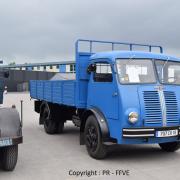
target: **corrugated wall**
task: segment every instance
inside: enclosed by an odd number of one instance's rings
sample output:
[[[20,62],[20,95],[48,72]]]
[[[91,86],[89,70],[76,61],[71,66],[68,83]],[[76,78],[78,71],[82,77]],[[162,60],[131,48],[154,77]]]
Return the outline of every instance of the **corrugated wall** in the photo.
[[[30,80],[48,80],[53,77],[56,73],[54,72],[48,72],[32,71],[28,71],[22,70],[24,71],[18,70],[9,70],[10,74],[9,78],[7,79],[5,79],[5,86],[7,86],[7,88],[8,92],[25,91],[28,89],[28,85]]]

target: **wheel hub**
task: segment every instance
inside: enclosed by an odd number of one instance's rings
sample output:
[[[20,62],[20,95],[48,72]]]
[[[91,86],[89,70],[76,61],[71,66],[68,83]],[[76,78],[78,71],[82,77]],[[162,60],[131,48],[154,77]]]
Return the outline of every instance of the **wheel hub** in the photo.
[[[87,145],[89,149],[93,152],[96,150],[98,143],[98,136],[97,131],[95,127],[91,125],[91,126],[88,127],[88,130],[86,135]]]

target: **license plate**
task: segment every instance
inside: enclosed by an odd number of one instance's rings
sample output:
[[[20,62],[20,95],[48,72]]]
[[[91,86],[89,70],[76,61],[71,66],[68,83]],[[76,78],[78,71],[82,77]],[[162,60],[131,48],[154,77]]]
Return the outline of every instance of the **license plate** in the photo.
[[[177,129],[175,130],[169,130],[157,131],[156,133],[156,137],[171,137],[179,135],[178,134],[178,130]]]
[[[12,144],[12,139],[10,138],[2,138],[4,139],[0,139],[0,147],[7,146],[13,145]]]

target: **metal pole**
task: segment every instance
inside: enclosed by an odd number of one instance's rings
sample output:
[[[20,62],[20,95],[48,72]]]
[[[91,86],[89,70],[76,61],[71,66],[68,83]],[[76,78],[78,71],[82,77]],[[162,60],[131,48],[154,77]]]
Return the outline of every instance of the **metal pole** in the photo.
[[[19,101],[21,102],[21,128],[23,125],[23,100]]]

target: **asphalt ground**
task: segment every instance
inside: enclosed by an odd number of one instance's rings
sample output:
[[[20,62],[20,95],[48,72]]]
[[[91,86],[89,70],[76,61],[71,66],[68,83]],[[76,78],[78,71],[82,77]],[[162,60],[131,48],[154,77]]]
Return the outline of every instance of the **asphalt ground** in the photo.
[[[79,146],[79,130],[70,122],[66,123],[64,133],[60,135],[47,135],[44,131],[43,126],[38,126],[38,114],[33,111],[33,100],[30,101],[30,97],[28,93],[9,93],[4,95],[4,106],[11,106],[15,104],[20,113],[20,100],[23,100],[23,120],[24,124],[23,129],[24,143],[19,146],[19,156],[17,166],[13,172],[5,172],[0,169],[0,180],[46,180],[83,179],[100,179],[104,180],[109,179],[152,180],[167,180],[171,179],[176,180],[180,180],[180,151],[173,153],[162,152],[158,145],[128,145],[114,146],[110,148],[111,152],[108,158],[101,160],[92,159],[87,153],[85,146]]]

